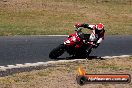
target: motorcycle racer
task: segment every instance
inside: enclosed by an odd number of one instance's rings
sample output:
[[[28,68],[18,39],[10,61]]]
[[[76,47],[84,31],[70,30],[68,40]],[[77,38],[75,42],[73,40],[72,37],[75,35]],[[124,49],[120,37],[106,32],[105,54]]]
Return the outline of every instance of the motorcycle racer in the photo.
[[[104,39],[105,30],[104,29],[104,25],[101,23],[99,23],[95,25],[87,24],[88,23],[84,23],[82,24],[79,23],[75,24],[74,28],[75,26],[79,31],[80,29],[80,27],[86,28],[91,30],[91,34],[89,34],[89,38],[88,41],[91,41],[95,43],[95,46],[94,44],[93,48],[97,48]]]
[[[58,45],[58,46],[51,50],[51,52],[49,54],[49,58],[54,59],[58,59],[58,57],[62,55],[65,51],[66,52],[71,56],[69,57],[76,58],[85,58],[89,57],[90,53],[92,52],[93,48],[97,48],[100,44],[104,38],[104,32],[105,34],[104,25],[101,23],[94,25],[90,25],[86,23],[81,24],[77,23],[79,24],[75,24],[74,27],[76,27],[76,29],[74,33],[68,35],[67,39],[65,40],[64,41],[64,42]],[[91,33],[90,34],[86,33],[86,34],[81,30],[84,28],[86,28],[91,30]]]

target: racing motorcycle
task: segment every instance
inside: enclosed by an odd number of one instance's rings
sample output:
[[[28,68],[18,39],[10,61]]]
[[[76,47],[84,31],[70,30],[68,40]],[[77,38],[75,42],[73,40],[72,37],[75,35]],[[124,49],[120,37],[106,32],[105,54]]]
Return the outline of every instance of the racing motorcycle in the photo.
[[[55,48],[52,50],[51,51],[49,54],[49,58],[54,59],[58,59],[59,55],[60,56],[65,52],[67,52],[71,57],[76,58],[85,58],[89,57],[89,55],[91,52],[93,48],[94,44],[94,42],[88,41],[89,39],[90,34],[86,34],[82,32],[82,28],[78,29],[76,29],[74,33],[69,35],[66,40],[65,39],[63,43],[59,45]]]

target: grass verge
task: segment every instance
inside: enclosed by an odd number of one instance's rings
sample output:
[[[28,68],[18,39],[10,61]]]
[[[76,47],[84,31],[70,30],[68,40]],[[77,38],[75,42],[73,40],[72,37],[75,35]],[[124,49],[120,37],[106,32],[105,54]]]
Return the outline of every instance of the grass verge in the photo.
[[[125,58],[116,58],[100,60],[94,59],[86,61],[85,60],[83,61],[67,62],[55,64],[54,63],[52,67],[50,67],[40,70],[36,70],[29,72],[17,73],[9,76],[3,77],[0,78],[0,88],[116,88],[130,88],[132,87],[132,83],[126,84],[90,84],[82,86],[81,87],[78,85],[77,84],[75,79],[76,79],[77,70],[79,66],[81,66],[85,68],[87,72],[87,73],[92,74],[98,73],[99,74],[103,73],[102,74],[106,73],[111,74],[111,73],[116,74],[128,74],[132,75],[132,57],[129,57]]]
[[[105,24],[105,27],[107,31],[106,33],[112,35],[122,34],[125,35],[131,35],[132,33],[131,27],[132,27],[131,21],[132,17],[132,4],[131,0],[81,0],[1,0],[0,3],[0,35],[37,35],[58,34],[68,34],[74,31],[73,26],[74,24],[78,22],[82,23],[87,22],[85,23],[95,24],[101,22]]]

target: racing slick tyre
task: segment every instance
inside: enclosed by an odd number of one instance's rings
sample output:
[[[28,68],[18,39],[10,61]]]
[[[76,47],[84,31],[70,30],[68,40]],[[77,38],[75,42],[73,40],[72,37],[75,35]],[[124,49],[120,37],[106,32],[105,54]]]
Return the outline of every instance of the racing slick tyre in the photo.
[[[65,52],[65,45],[64,44],[60,44],[60,45],[53,49],[49,54],[49,58],[52,59],[56,59],[60,56]]]

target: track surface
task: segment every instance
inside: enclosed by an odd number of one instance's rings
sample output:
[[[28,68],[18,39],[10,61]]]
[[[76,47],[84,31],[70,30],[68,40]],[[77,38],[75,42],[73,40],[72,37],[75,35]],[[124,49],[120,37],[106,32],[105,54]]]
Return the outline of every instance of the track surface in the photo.
[[[19,64],[30,63],[41,62],[50,61],[50,59],[48,57],[49,52],[55,47],[61,43],[62,43],[66,36],[3,36],[1,37],[0,38],[0,66],[6,65]],[[93,56],[110,56],[127,55],[132,55],[132,36],[106,36],[105,41],[96,49],[90,54]],[[61,57],[65,57],[69,55],[65,54]]]

